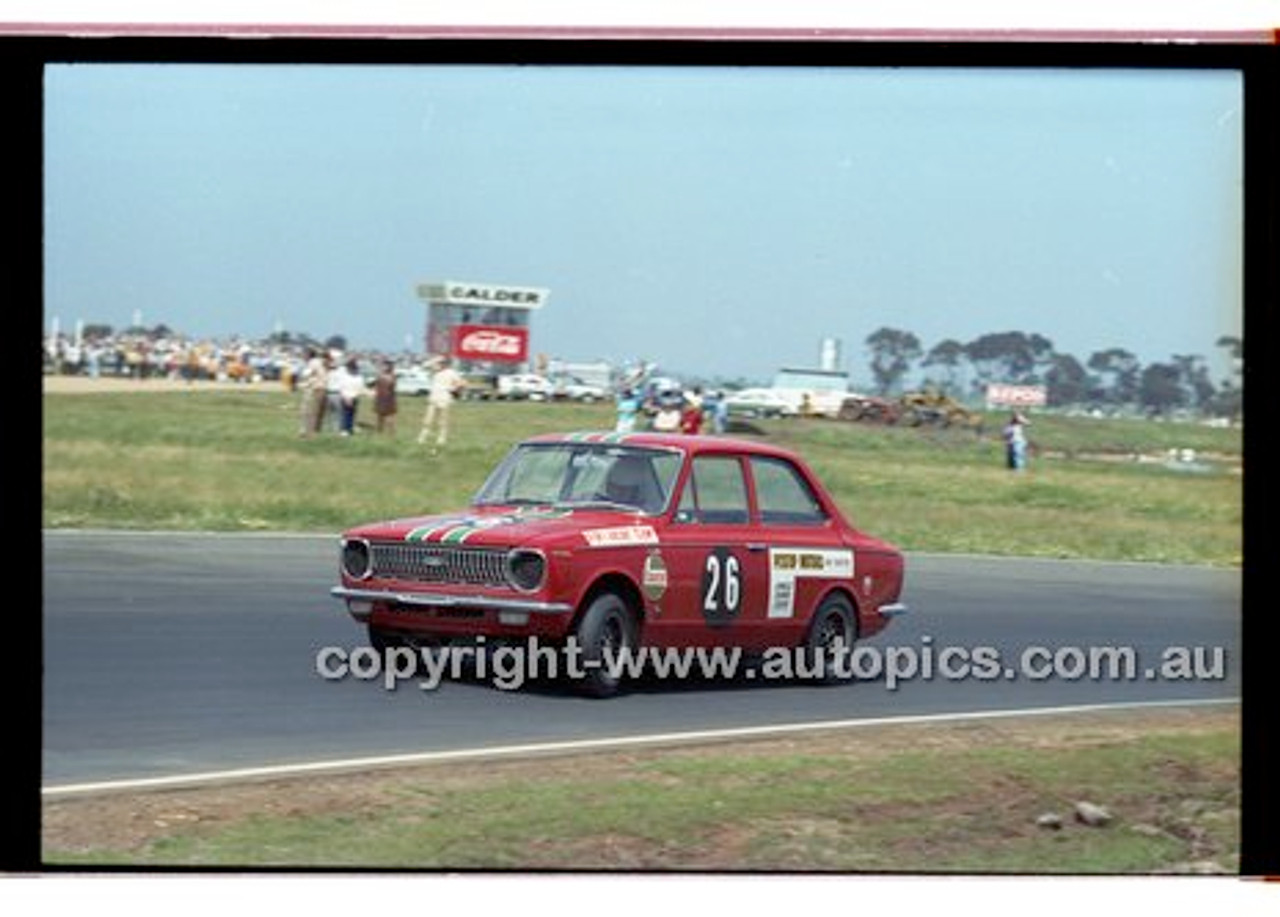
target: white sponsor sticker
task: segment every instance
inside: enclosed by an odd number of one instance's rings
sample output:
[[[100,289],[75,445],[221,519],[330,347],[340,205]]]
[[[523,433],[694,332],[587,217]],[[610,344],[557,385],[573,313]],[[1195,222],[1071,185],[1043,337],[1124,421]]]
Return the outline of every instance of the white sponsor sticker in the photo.
[[[769,618],[792,617],[794,602],[794,579],[778,579],[772,583],[771,592],[771,601],[768,614]]]
[[[611,528],[587,530],[583,530],[583,536],[590,546],[610,546],[653,545],[659,543],[655,530],[649,526],[624,526]]]
[[[769,553],[769,618],[791,618],[794,614],[796,580],[804,578],[817,578],[830,579],[851,578],[854,574],[854,555],[852,550],[847,549],[799,548],[772,548]]]

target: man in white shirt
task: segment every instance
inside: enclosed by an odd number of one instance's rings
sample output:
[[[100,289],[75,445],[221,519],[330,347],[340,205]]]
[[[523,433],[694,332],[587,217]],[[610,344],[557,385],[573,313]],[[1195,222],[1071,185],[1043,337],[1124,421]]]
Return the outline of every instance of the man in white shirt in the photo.
[[[664,401],[653,419],[652,425],[653,431],[670,433],[679,432],[681,424],[681,414],[679,403],[673,399],[669,398]]]
[[[444,357],[440,366],[433,375],[421,432],[418,437],[418,444],[424,444],[429,437],[433,428],[438,427],[436,445],[445,445],[448,433],[450,409],[454,399],[465,385],[465,380],[461,374],[452,367],[450,358]]]
[[[338,375],[337,390],[340,402],[341,414],[340,433],[344,436],[354,435],[356,414],[359,400],[365,389],[364,381],[361,375],[358,362],[353,358],[346,363],[344,371]]]

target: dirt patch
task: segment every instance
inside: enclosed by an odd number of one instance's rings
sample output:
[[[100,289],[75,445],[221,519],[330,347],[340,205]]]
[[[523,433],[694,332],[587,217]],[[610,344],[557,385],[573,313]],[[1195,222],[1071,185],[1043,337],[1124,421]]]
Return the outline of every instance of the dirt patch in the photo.
[[[43,805],[43,841],[45,850],[68,854],[104,849],[130,852],[182,830],[210,828],[251,817],[334,815],[395,807],[408,797],[464,792],[543,781],[624,779],[656,761],[708,760],[729,754],[762,758],[799,756],[828,757],[870,762],[906,751],[984,748],[992,745],[1037,749],[1072,749],[1113,744],[1157,732],[1190,736],[1239,727],[1238,708],[1218,709],[1164,709],[1152,711],[1112,711],[1083,715],[999,719],[954,725],[908,724],[846,729],[793,737],[621,752],[558,755],[516,760],[421,765],[358,773],[262,780],[192,788],[121,792],[48,800]],[[598,835],[577,864],[641,869],[664,861],[664,851],[638,845],[635,838],[614,837],[611,849],[601,849]],[[747,839],[737,835],[682,851],[681,861],[704,869],[748,862],[743,850]],[[1176,837],[1190,830],[1186,817],[1153,807],[1150,812],[1132,813],[1139,819],[1150,818],[1156,831]],[[802,850],[810,837],[834,830],[821,820],[778,826],[778,832]],[[1001,790],[1007,799],[1022,798],[1027,792],[1014,781]]]

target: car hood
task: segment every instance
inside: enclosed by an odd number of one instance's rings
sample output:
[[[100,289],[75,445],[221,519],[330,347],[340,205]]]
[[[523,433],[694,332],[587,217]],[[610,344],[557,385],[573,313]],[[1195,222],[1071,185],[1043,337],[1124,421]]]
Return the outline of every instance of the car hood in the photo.
[[[569,547],[582,546],[605,547],[656,543],[655,518],[638,513],[611,510],[534,507],[474,507],[466,512],[398,519],[365,525],[346,531],[345,537],[375,540],[483,547]]]

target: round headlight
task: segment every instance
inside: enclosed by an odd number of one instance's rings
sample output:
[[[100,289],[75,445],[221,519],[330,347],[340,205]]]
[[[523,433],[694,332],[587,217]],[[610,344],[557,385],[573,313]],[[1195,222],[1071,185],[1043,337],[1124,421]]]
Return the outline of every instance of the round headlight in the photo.
[[[341,563],[343,571],[350,577],[356,579],[366,579],[371,573],[371,554],[368,542],[362,539],[348,539],[343,542],[341,553]]]
[[[512,551],[508,556],[508,579],[515,588],[524,591],[533,591],[541,587],[546,571],[546,559],[540,552],[526,549]]]

